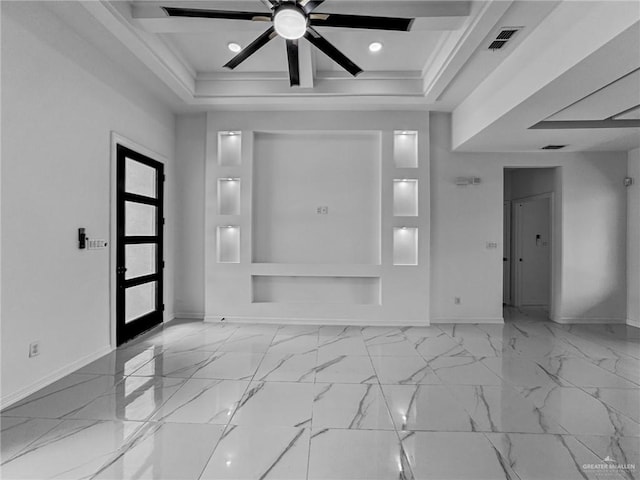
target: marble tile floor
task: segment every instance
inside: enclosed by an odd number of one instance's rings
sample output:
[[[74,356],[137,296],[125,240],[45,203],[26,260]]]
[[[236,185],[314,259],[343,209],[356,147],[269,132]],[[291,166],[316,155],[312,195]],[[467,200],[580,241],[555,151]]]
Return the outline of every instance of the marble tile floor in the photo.
[[[1,412],[1,479],[213,479],[374,480],[378,479],[491,480],[640,479],[640,335],[638,329],[621,325],[558,325],[534,313],[509,309],[504,325],[438,325],[410,328],[221,324],[177,320],[145,335]]]

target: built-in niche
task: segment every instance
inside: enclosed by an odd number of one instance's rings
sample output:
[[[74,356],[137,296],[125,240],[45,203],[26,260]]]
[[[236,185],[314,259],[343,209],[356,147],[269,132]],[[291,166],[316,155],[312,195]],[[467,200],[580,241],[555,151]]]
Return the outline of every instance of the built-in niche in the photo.
[[[218,215],[240,215],[240,189],[241,183],[239,178],[220,178],[218,181]]]
[[[393,151],[393,155],[394,163],[397,168],[418,168],[418,131],[412,131],[402,130],[394,132]]]
[[[418,228],[412,227],[393,227],[393,265],[418,265]]]
[[[230,225],[226,226],[217,226],[217,262],[220,263],[240,263],[240,230],[239,226]]]
[[[415,179],[395,179],[393,185],[393,208],[394,216],[418,216],[418,181]]]
[[[379,277],[309,276],[289,276],[253,275],[252,280],[252,297],[253,303],[313,303],[359,305],[380,305],[380,281]]]
[[[252,214],[252,254],[254,263],[317,264],[348,265],[355,264],[380,264],[380,180],[381,132],[324,132],[255,132],[253,141]]]
[[[241,132],[233,131],[222,131],[218,133],[218,162],[220,166],[237,166],[241,164],[241,141],[242,137]]]

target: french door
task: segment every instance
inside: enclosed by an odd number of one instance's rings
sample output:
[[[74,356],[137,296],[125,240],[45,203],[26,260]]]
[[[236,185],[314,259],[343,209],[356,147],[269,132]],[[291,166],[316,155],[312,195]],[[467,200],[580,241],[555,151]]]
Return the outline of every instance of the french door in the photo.
[[[117,234],[116,257],[116,340],[119,345],[162,322],[164,306],[163,301],[163,203],[164,167],[161,163],[121,145],[117,145],[117,189],[116,210]]]

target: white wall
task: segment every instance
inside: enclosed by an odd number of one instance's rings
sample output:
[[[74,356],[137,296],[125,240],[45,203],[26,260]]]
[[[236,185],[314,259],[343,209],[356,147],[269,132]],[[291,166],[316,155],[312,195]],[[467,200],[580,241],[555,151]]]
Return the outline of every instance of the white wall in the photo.
[[[634,149],[628,153],[628,167],[627,174],[634,179],[634,184],[627,189],[628,208],[627,215],[627,280],[628,284],[627,305],[627,323],[640,328],[640,149]]]
[[[77,228],[86,227],[89,237],[109,239],[110,235],[110,152],[111,130],[169,158],[173,157],[174,119],[170,111],[146,92],[144,87],[129,79],[104,55],[76,34],[43,4],[32,2],[2,2],[2,115],[4,119],[2,135],[2,278],[2,406],[6,405],[93,359],[111,348],[110,337],[109,250],[87,251],[77,249]],[[173,310],[173,166],[168,164],[166,194],[166,262],[165,319],[171,318]],[[31,359],[27,356],[29,342],[40,341],[41,354]]]
[[[204,248],[205,234],[204,230],[205,206],[205,161],[206,129],[206,114],[180,115],[176,120],[176,148],[175,159],[180,168],[176,168],[176,181],[178,185],[176,192],[176,208],[179,213],[176,217],[176,243],[175,300],[176,318],[204,318]]]
[[[622,184],[627,168],[626,153],[587,153],[457,153],[451,151],[451,131],[450,114],[432,114],[430,123],[431,163],[431,321],[486,321],[502,319],[503,171],[505,167],[560,167],[556,176],[556,219],[561,229],[555,262],[552,318],[558,321],[602,321],[623,322],[626,317],[626,192]],[[476,186],[458,187],[453,183],[457,176],[480,176],[483,182]],[[487,249],[485,242],[498,242],[499,249]],[[461,297],[461,305],[454,305],[455,296]]]

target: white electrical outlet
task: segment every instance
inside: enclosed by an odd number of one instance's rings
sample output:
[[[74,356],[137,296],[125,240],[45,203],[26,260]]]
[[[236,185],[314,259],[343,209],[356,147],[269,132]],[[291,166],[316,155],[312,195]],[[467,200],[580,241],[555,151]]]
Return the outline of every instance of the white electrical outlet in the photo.
[[[108,244],[109,243],[105,240],[99,239],[88,239],[87,242],[87,249],[91,250],[102,249],[106,248]]]
[[[317,209],[317,214],[320,214],[324,215],[328,214],[328,206],[318,206]]]
[[[32,342],[29,346],[29,358],[33,357],[38,356],[40,352],[39,343],[38,341],[34,341],[36,342]]]
[[[458,305],[461,304],[461,298],[459,297],[454,297],[454,304]]]

